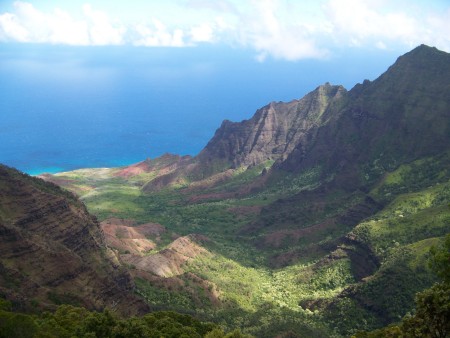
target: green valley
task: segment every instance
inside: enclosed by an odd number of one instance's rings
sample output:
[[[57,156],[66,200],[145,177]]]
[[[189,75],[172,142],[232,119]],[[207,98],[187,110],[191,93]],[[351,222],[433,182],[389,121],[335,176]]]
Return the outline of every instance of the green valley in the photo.
[[[157,308],[184,311],[218,322],[227,327],[241,327],[246,332],[259,336],[272,336],[281,331],[291,331],[318,337],[346,335],[360,329],[372,329],[397,320],[412,310],[415,293],[431,285],[436,279],[427,267],[428,252],[431,246],[440,244],[442,236],[449,232],[450,218],[449,196],[450,186],[448,165],[450,156],[444,154],[437,157],[415,161],[386,174],[368,195],[384,205],[382,209],[352,228],[310,232],[303,234],[309,241],[292,240],[296,229],[291,227],[277,238],[267,239],[268,243],[261,243],[261,236],[239,232],[259,217],[260,211],[280,197],[290,196],[303,188],[308,190],[321,183],[311,183],[315,176],[310,174],[284,178],[246,195],[221,199],[213,194],[234,185],[233,181],[246,182],[249,178],[258,179],[265,168],[249,169],[244,178],[237,174],[224,183],[201,191],[205,198],[196,201],[197,193],[179,187],[169,188],[153,193],[145,193],[126,180],[111,177],[116,169],[111,169],[111,174],[94,180],[95,170],[57,174],[54,180],[71,181],[70,190],[80,191],[80,187],[89,185],[89,192],[81,196],[88,208],[102,220],[111,217],[136,220],[137,224],[151,222],[162,224],[176,237],[196,233],[207,236],[208,240],[200,243],[209,253],[187,261],[182,274],[167,279],[177,278],[180,282],[175,286],[138,277],[136,281],[138,293]],[[156,249],[146,255],[151,255],[166,248],[173,238],[166,233]],[[370,251],[373,267],[362,259],[370,259],[360,253],[362,247]],[[280,265],[275,258],[289,254],[293,256]],[[298,181],[299,189],[293,190],[285,182]],[[344,207],[337,203],[338,210],[332,208],[325,216],[333,215]],[[208,295],[211,291],[216,294],[216,300]]]

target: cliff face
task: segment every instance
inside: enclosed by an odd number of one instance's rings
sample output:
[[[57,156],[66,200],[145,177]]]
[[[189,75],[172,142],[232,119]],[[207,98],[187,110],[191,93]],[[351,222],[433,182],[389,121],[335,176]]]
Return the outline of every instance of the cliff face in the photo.
[[[0,165],[0,293],[22,308],[29,308],[32,304],[41,308],[50,308],[60,303],[71,303],[85,306],[91,309],[113,308],[124,314],[133,314],[144,311],[147,307],[132,295],[133,284],[128,273],[114,263],[114,256],[106,247],[98,222],[86,210],[84,206],[71,193],[65,192],[53,184],[22,174],[15,170]]]
[[[299,100],[294,100],[288,103],[274,102],[258,110],[251,119],[236,123],[224,121],[211,140],[198,156],[201,166],[210,166],[215,162],[221,163],[226,166],[235,167],[256,165],[269,160],[284,160],[293,149],[300,144],[307,144],[310,139],[314,129],[320,126],[330,118],[327,112],[329,107],[332,103],[346,95],[346,90],[341,86],[333,86],[328,83],[319,87]]]
[[[330,109],[331,120],[317,131],[314,142],[305,147],[296,147],[279,168],[292,172],[300,172],[321,162],[325,171],[357,171],[360,177],[367,176],[365,180],[358,182],[362,185],[373,182],[386,170],[392,170],[402,163],[408,162],[424,156],[434,155],[447,149],[450,141],[449,107],[450,103],[450,54],[423,45],[402,56],[383,74],[373,82],[365,81],[350,90],[346,101]]]

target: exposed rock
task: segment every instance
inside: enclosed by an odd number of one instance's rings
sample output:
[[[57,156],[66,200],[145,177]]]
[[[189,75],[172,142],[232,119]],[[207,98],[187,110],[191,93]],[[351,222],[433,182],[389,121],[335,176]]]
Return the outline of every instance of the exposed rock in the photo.
[[[346,96],[346,90],[341,86],[332,86],[327,82],[299,100],[294,100],[288,103],[278,102],[273,102],[257,111],[251,119],[240,122],[232,122],[225,120],[205,148],[194,158],[187,158],[177,162],[177,167],[151,180],[143,187],[143,191],[157,191],[167,186],[184,183],[187,177],[191,187],[209,186],[220,183],[232,177],[232,169],[253,166],[269,161],[283,161],[294,150],[301,146],[305,146],[311,141],[316,130],[330,118],[328,110],[340,99]]]
[[[31,301],[38,302],[41,308],[50,308],[61,302],[69,302],[85,306],[90,309],[112,308],[124,314],[135,314],[146,310],[147,306],[133,295],[133,283],[128,273],[110,259],[111,255],[106,246],[97,221],[73,195],[50,183],[24,175],[15,170],[0,165],[0,262],[0,293],[25,309],[29,307]]]
[[[145,173],[149,173],[153,172],[158,175],[165,175],[172,172],[182,166],[191,161],[191,156],[181,156],[167,153],[155,159],[148,159],[142,162],[137,163],[123,168],[114,174],[117,176],[127,178]]]
[[[145,172],[156,175],[141,188],[145,191],[157,191],[167,186],[170,186],[176,184],[184,184],[185,180],[185,174],[191,171],[191,168],[194,166],[192,157],[188,156],[181,156],[169,154],[165,154],[155,159],[149,159],[139,164],[141,166],[146,166]],[[123,170],[131,170],[128,167]]]
[[[224,121],[211,140],[198,156],[199,160],[204,167],[221,161],[232,167],[255,165],[270,160],[283,160],[296,147],[300,144],[308,143],[310,138],[309,134],[313,128],[317,128],[328,120],[327,110],[330,104],[346,95],[346,90],[341,86],[332,86],[327,82],[299,100],[294,100],[288,103],[278,102],[273,102],[257,111],[251,119],[236,123],[228,121]]]
[[[209,252],[197,243],[208,241],[208,238],[202,235],[193,234],[177,238],[164,249],[152,254],[148,254],[148,251],[156,249],[156,244],[148,238],[151,237],[158,241],[160,236],[167,230],[159,224],[150,223],[146,224],[136,225],[134,221],[114,218],[110,218],[102,222],[101,226],[104,232],[109,246],[114,249],[119,251],[121,261],[126,264],[134,270],[147,272],[160,277],[170,277],[180,275],[184,273],[183,266],[187,261],[201,255],[209,254]]]
[[[160,237],[166,230],[162,225],[154,223],[150,223],[138,225],[134,225],[134,221],[112,218],[101,222],[101,228],[105,236],[108,246],[118,250],[122,253],[130,253],[140,255],[152,250],[156,248],[156,242],[160,241]]]
[[[206,237],[199,235],[191,235],[186,236],[180,237],[170,244],[166,249],[162,250],[157,253],[145,256],[141,256],[129,254],[123,255],[121,257],[124,262],[139,270],[150,272],[161,277],[169,277],[179,275],[184,272],[183,265],[190,259],[192,259],[200,255],[205,255],[209,254],[208,251],[195,242],[207,240]]]

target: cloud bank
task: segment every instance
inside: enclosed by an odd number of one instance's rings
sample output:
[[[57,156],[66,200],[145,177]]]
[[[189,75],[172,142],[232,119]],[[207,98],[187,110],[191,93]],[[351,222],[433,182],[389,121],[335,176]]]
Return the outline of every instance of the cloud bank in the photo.
[[[90,46],[113,45],[128,45],[158,47],[182,47],[222,43],[254,50],[256,58],[260,61],[270,58],[295,61],[310,58],[327,58],[338,47],[393,49],[401,46],[414,47],[422,42],[450,52],[450,5],[432,7],[421,1],[328,0],[309,2],[284,0],[234,1],[219,0],[214,2],[201,0],[174,1],[170,9],[171,21],[156,11],[138,22],[110,16],[108,8],[100,9],[91,4],[82,4],[80,13],[76,15],[63,8],[56,7],[50,11],[41,10],[30,2],[16,1],[10,11],[0,12],[0,42],[42,43]]]

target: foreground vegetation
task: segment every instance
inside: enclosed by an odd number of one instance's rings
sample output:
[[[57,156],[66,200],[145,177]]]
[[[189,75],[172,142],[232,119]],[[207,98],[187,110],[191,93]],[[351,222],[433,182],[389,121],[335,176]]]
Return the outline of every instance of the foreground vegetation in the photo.
[[[155,312],[139,317],[133,317],[125,319],[120,319],[113,313],[107,310],[100,312],[92,312],[80,307],[76,307],[69,305],[61,305],[54,313],[46,312],[39,315],[34,315],[12,312],[10,303],[0,299],[0,337],[5,338],[54,338],[74,337],[95,338],[114,338],[153,337],[158,338],[163,337],[172,338],[187,337],[224,338],[250,338],[251,336],[243,334],[238,330],[226,333],[216,324],[202,322],[188,315],[179,314],[174,312]]]
[[[353,338],[375,338],[390,337],[394,338],[409,337],[429,337],[444,338],[450,336],[450,263],[450,235],[447,235],[445,241],[441,247],[432,247],[430,263],[431,267],[440,278],[440,282],[435,283],[432,287],[416,294],[415,309],[413,313],[405,316],[400,323],[384,328],[370,332],[358,332]]]

